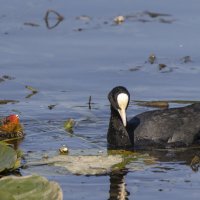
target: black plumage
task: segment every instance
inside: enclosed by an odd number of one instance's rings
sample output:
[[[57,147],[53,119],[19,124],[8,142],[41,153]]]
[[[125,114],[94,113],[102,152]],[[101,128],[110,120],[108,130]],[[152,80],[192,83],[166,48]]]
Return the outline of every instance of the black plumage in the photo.
[[[125,111],[127,108],[129,103],[130,95],[127,89],[121,86],[119,86],[112,89],[108,96],[108,98],[111,104],[111,114],[109,126],[107,136],[108,146],[111,148],[127,148],[131,147],[143,149],[148,148],[161,148],[182,147],[189,146],[194,144],[198,144],[200,137],[200,103],[197,103],[183,107],[149,111],[137,115],[128,121],[126,126],[124,126],[123,121],[118,110],[122,109],[119,107],[118,96],[120,94],[125,94],[129,97]]]

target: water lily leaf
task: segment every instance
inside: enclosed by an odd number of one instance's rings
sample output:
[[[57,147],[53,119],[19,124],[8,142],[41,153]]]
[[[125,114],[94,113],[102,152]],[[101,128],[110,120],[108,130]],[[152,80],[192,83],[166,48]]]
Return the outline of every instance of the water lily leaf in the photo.
[[[56,168],[56,173],[66,174],[70,173],[78,175],[102,175],[109,174],[116,171],[123,170],[125,167],[130,166],[129,168],[134,171],[137,170],[144,170],[144,165],[147,167],[156,163],[156,159],[146,154],[137,153],[132,151],[127,151],[117,150],[97,152],[95,149],[91,150],[83,150],[75,152],[71,151],[65,155],[52,155],[53,152],[47,156],[43,159],[39,158],[37,154],[25,159],[28,161],[26,167],[31,168],[32,172],[35,167],[44,168],[44,164],[49,166],[45,169],[49,169],[55,166],[60,168]]]
[[[63,196],[62,191],[58,183],[51,181],[49,181],[45,178],[40,176],[34,175],[31,176],[20,177],[16,177],[12,176],[0,179],[0,195],[1,199],[8,200],[6,199],[13,200],[28,200],[26,199],[33,200],[40,200],[38,199],[46,200],[50,200],[48,199],[55,200],[62,200]]]
[[[1,197],[5,200],[16,200],[13,196],[13,195],[6,191],[1,191],[0,189],[0,197]]]
[[[92,151],[90,155],[90,150],[74,152],[73,151],[73,150],[68,153],[64,155],[55,153],[57,154],[52,155],[53,152],[44,158],[46,159],[41,159],[41,157],[36,154],[32,155],[30,155],[25,159],[29,162],[27,162],[26,167],[37,167],[35,168],[40,167],[46,165],[48,165],[50,168],[54,166],[59,167],[62,172],[62,173],[66,174],[70,173],[78,175],[102,175],[107,174],[112,171],[113,171],[113,166],[124,161],[121,155],[109,155],[105,152],[99,153],[97,151],[93,152]],[[59,169],[56,170],[59,171]]]
[[[6,143],[0,142],[0,173],[2,173],[4,171],[11,171],[16,169],[19,168],[20,164],[20,157],[18,156],[19,154],[12,148],[6,145]]]
[[[54,166],[58,166],[66,168],[68,171],[74,174],[85,175],[95,175],[106,174],[110,172],[113,166],[123,161],[122,157],[119,155],[114,155],[116,156],[110,155],[100,155],[92,156],[94,155],[82,156],[71,156],[59,155],[48,159],[48,162],[52,163]]]

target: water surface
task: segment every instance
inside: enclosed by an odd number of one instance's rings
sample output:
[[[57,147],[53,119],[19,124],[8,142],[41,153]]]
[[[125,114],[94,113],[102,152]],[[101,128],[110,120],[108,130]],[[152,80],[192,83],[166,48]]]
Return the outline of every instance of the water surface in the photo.
[[[0,17],[0,60],[1,76],[8,75],[14,79],[0,82],[1,94],[1,99],[9,99],[18,100],[20,103],[1,105],[0,114],[4,116],[11,113],[18,113],[25,128],[26,136],[20,144],[20,148],[25,152],[45,153],[51,151],[57,151],[61,145],[66,144],[71,150],[94,149],[106,150],[106,135],[109,119],[109,105],[107,95],[111,88],[117,85],[124,85],[130,90],[132,100],[200,100],[200,94],[199,86],[200,64],[199,54],[200,48],[200,29],[199,2],[195,0],[179,1],[138,0],[132,1],[128,0],[122,1],[118,0],[100,1],[91,0],[79,1],[40,1],[24,0],[14,3],[9,0],[1,0]],[[129,199],[199,199],[199,172],[191,170],[190,163],[193,157],[198,154],[198,150],[192,150],[188,152],[183,152],[181,156],[175,152],[145,152],[157,159],[156,164],[148,166],[144,163],[139,163],[141,170],[131,170],[131,165],[137,165],[138,163],[130,162],[124,170],[110,175],[98,176],[78,176],[68,173],[64,175],[59,173],[51,166],[45,166],[42,171],[38,166],[31,169],[21,169],[22,174],[38,173],[60,183],[64,193],[64,199],[116,199],[115,193],[121,193]],[[48,30],[44,18],[47,9],[52,9],[60,13],[65,19],[54,28]],[[77,123],[72,136],[63,129],[63,122],[68,118],[73,118]],[[128,113],[129,117],[151,109],[131,104]],[[126,19],[124,23],[117,25],[112,21],[117,15],[124,15]],[[36,88],[39,92],[33,96],[28,96],[32,92],[25,88],[26,84]],[[153,53],[158,57],[154,64],[148,63],[148,58]],[[87,108],[89,96],[93,97],[91,109]],[[57,22],[53,14],[49,19],[52,24]],[[167,64],[166,68],[159,70],[158,64]],[[191,62],[184,62],[184,56],[190,56]],[[56,105],[51,111],[48,105]],[[26,23],[32,23],[39,26],[31,26]],[[52,171],[52,173],[45,173],[45,169]],[[158,15],[152,17],[148,12]],[[174,104],[170,106],[181,106]]]

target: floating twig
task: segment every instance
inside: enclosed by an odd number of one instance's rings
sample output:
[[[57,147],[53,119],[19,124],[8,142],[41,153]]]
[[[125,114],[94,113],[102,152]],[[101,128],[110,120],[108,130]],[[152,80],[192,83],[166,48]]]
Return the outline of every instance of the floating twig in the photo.
[[[54,10],[47,10],[47,11],[44,18],[46,25],[48,29],[52,29],[56,27],[60,22],[64,20],[64,17]],[[56,15],[56,20],[57,20],[55,24],[51,25],[50,26],[49,20],[49,16],[51,13],[55,15]]]
[[[26,88],[32,92],[32,93],[26,96],[26,98],[29,98],[38,93],[38,92],[39,91],[34,88],[30,86],[25,86],[25,88]]]
[[[171,15],[170,14],[160,13],[158,13],[154,12],[146,11],[143,13],[145,14],[152,18],[161,17],[170,17]]]
[[[51,110],[58,104],[53,104],[48,106],[49,110]]]
[[[4,104],[13,103],[19,103],[19,101],[15,100],[0,100],[0,104]]]
[[[16,77],[12,77],[8,75],[3,75],[2,77],[5,81],[5,79],[10,80],[14,80],[15,78]]]
[[[90,95],[89,97],[89,101],[88,102],[89,108],[91,111],[91,101],[92,97]]]
[[[36,23],[30,22],[25,22],[24,25],[26,26],[39,27],[40,25]]]

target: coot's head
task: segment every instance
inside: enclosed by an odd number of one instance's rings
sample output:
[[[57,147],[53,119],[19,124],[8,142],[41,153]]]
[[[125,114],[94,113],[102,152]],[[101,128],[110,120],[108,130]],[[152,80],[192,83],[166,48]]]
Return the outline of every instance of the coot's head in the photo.
[[[119,114],[123,123],[123,124],[126,128],[127,123],[126,112],[126,110],[129,104],[130,96],[129,92],[128,91],[125,87],[121,86],[117,86],[110,91],[108,95],[108,98],[111,104],[111,107],[116,110]]]

